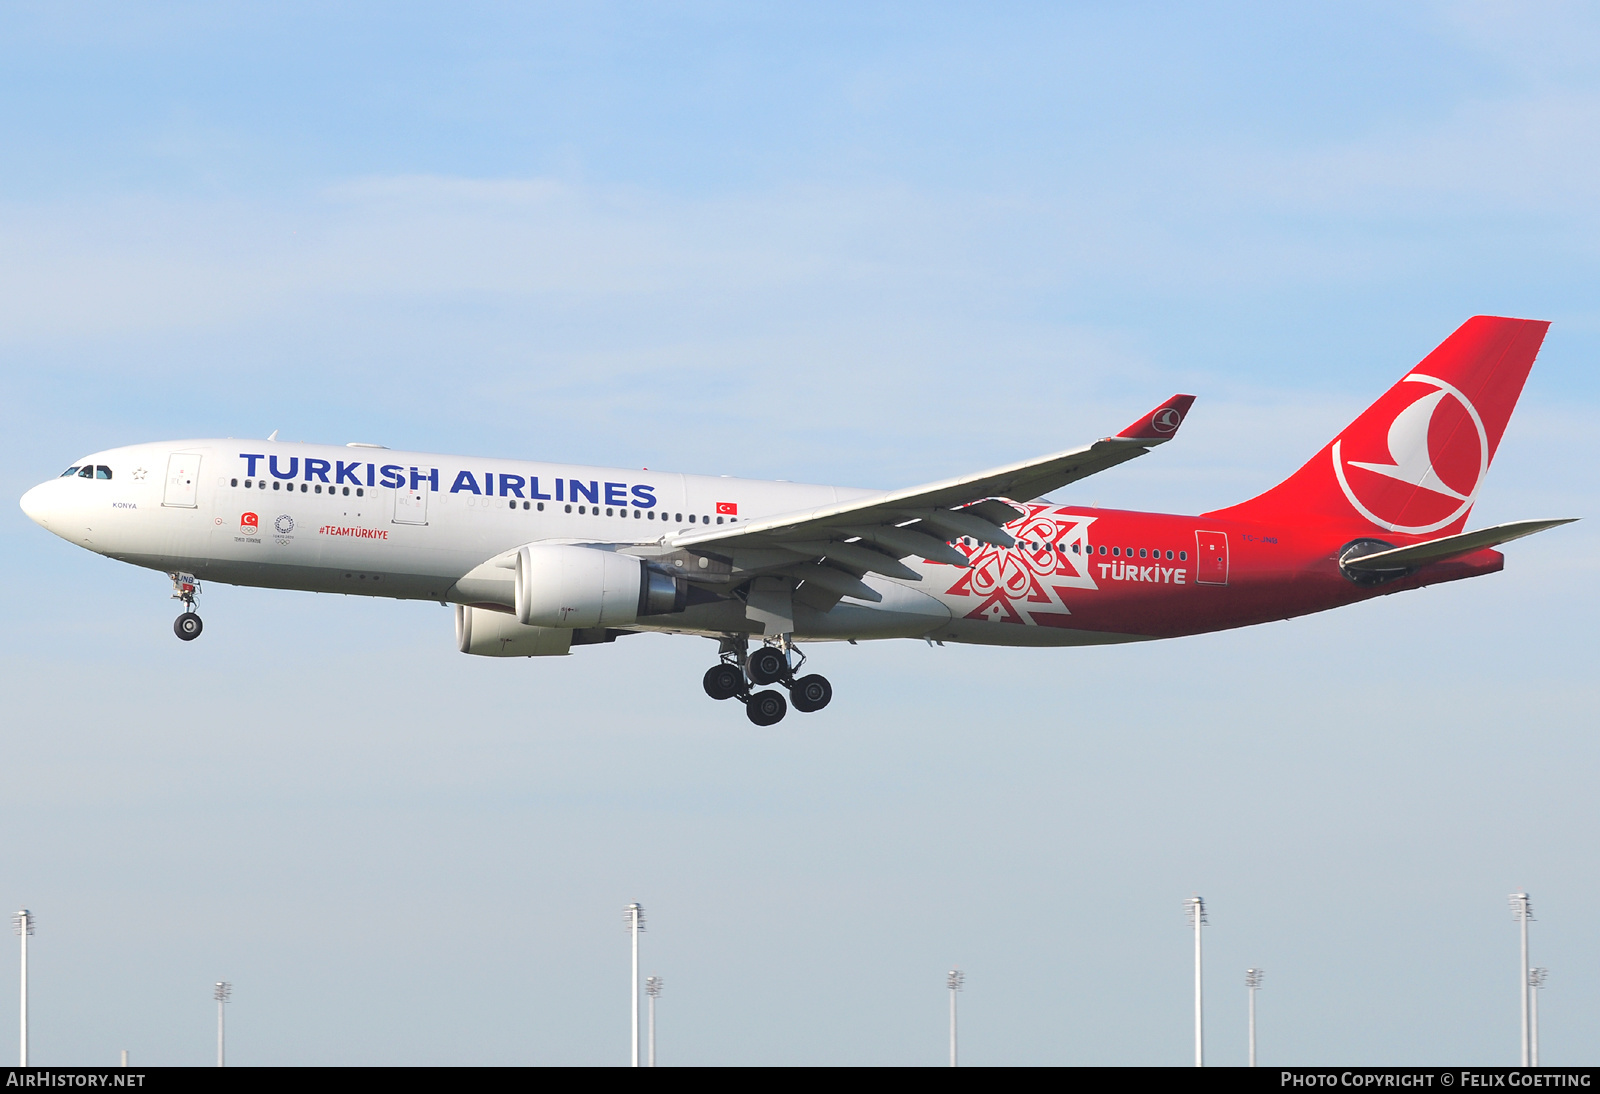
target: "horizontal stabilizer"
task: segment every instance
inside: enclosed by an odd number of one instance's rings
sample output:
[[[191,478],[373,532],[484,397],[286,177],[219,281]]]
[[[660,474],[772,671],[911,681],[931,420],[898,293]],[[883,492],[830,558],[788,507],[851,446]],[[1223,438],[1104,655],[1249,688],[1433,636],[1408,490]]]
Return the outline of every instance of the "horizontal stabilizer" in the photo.
[[[1375,572],[1414,568],[1505,543],[1571,522],[1576,518],[1512,522],[1478,530],[1397,548],[1393,548],[1342,560],[1340,565],[1347,570]]]

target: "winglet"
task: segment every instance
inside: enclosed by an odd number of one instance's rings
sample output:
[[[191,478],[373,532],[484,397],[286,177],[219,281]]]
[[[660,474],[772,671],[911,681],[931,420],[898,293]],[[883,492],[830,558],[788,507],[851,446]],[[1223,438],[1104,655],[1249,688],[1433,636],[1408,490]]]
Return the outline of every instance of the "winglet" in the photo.
[[[1162,441],[1170,439],[1174,436],[1194,401],[1196,396],[1185,394],[1176,394],[1117,434],[1116,438],[1133,440]]]

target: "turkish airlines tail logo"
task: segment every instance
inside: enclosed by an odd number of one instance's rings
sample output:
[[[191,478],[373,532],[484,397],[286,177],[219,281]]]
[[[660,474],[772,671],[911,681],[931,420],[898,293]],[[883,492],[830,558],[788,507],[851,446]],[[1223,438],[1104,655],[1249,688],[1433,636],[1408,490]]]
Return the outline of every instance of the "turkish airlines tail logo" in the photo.
[[[1206,515],[1255,522],[1301,521],[1328,522],[1416,535],[1453,531],[1464,521],[1480,491],[1495,452],[1549,325],[1544,322],[1479,315],[1467,321],[1296,473],[1258,498]]]
[[[1332,445],[1333,470],[1348,501],[1366,518],[1388,530],[1414,534],[1434,532],[1467,514],[1488,471],[1489,441],[1481,415],[1466,396],[1446,381],[1413,372],[1395,389],[1404,399],[1407,385],[1423,385],[1424,394],[1395,413],[1384,436],[1385,460],[1349,460],[1348,453],[1372,447],[1354,426]],[[1441,465],[1436,465],[1434,440],[1438,437]],[[1377,478],[1351,474],[1348,469],[1359,470]],[[1414,489],[1396,491],[1394,483]]]

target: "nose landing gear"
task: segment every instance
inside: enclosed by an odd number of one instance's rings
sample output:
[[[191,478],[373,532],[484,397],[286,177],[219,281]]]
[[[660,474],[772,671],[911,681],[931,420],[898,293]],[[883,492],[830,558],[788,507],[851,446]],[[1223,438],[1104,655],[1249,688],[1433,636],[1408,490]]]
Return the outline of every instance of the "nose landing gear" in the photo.
[[[171,598],[181,600],[184,606],[184,612],[174,621],[174,631],[178,638],[184,641],[192,641],[202,633],[203,624],[195,609],[195,601],[201,590],[196,578],[189,574],[173,573],[169,575],[173,582],[174,592]]]
[[[770,726],[782,720],[790,705],[804,713],[822,710],[832,699],[832,688],[827,679],[817,673],[796,678],[795,672],[806,660],[787,634],[782,635],[777,645],[765,645],[747,656],[747,639],[743,636],[729,636],[722,640],[720,662],[707,671],[703,679],[704,690],[712,698],[718,700],[737,698],[745,704],[747,717],[757,726]],[[760,686],[779,683],[790,692],[788,701],[776,688],[751,692],[750,684]],[[798,664],[790,666],[791,653],[799,656]]]

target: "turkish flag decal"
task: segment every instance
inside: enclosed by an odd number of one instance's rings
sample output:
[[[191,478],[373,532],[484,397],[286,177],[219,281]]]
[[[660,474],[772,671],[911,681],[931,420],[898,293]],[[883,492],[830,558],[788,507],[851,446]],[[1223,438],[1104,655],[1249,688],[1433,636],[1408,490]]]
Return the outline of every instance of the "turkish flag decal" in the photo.
[[[737,515],[737,504],[730,502],[718,502],[716,505],[716,513],[719,515]]]

